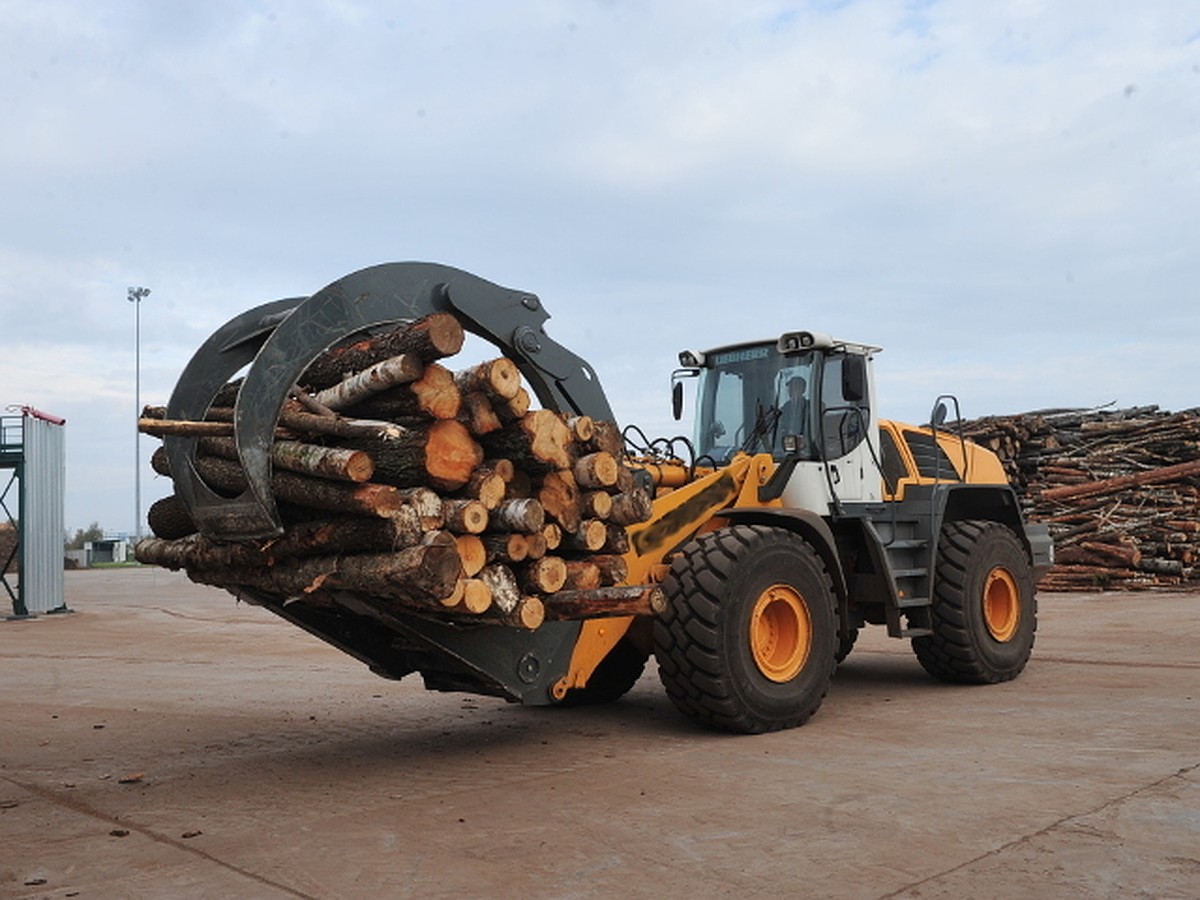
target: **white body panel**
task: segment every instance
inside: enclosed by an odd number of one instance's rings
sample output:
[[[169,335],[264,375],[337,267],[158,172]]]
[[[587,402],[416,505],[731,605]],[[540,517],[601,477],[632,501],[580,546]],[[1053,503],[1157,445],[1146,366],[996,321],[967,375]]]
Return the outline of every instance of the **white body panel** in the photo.
[[[825,462],[802,462],[797,465],[782,495],[782,502],[785,508],[806,509],[825,516],[830,512],[834,497],[830,489],[830,481],[837,498],[843,502],[878,502],[882,500],[882,479],[873,459],[866,440],[858,444],[849,454],[829,462],[829,474]],[[871,444],[878,449],[877,433],[872,430]]]

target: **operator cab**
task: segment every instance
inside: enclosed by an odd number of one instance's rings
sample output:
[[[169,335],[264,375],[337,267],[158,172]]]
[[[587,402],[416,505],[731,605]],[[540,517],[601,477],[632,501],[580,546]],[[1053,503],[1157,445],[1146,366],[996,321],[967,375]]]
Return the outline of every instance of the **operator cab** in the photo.
[[[784,496],[785,505],[824,504],[832,499],[869,500],[878,489],[878,470],[871,460],[872,446],[878,447],[870,363],[879,348],[837,340],[818,332],[787,332],[776,339],[725,346],[703,352],[685,351],[678,356],[682,367],[673,374],[673,397],[676,419],[682,414],[682,378],[698,377],[694,438],[697,461],[722,466],[740,452],[751,454],[768,453],[777,461],[792,460],[796,467]]]

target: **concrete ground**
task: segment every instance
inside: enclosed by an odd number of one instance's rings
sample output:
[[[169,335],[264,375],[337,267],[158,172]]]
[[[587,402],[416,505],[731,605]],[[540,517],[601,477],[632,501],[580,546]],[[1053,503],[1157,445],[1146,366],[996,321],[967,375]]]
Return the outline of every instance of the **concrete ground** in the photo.
[[[425,692],[416,678],[391,683],[268,613],[167,572],[148,568],[67,573],[67,599],[74,614],[0,623],[0,897],[395,897],[583,898],[598,897],[1198,897],[1200,886],[1200,596],[1173,594],[1042,595],[1038,644],[1026,673],[1013,683],[985,688],[945,686],[924,676],[906,644],[869,629],[840,671],[821,711],[800,730],[740,738],[701,731],[673,711],[651,669],[626,699],[605,709],[526,709],[488,698]]]

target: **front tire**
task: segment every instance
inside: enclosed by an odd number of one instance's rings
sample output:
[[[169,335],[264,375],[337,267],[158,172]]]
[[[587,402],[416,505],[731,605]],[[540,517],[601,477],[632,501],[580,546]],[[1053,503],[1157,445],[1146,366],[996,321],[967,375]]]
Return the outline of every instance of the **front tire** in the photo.
[[[1032,572],[1025,549],[1011,529],[995,521],[966,520],[947,524],[940,537],[932,613],[933,635],[914,638],[911,644],[921,665],[933,676],[947,682],[985,684],[1011,680],[1022,672],[1031,654],[1036,630],[1036,602]]]
[[[682,713],[705,725],[733,732],[760,733],[801,725],[817,710],[828,690],[834,669],[838,629],[832,581],[821,559],[803,539],[787,530],[761,525],[738,524],[701,535],[687,543],[672,564],[663,586],[669,607],[655,624],[655,652],[661,679],[672,702]]]
[[[837,649],[835,653],[835,661],[839,664],[843,662],[850,654],[854,647],[859,634],[859,628],[856,626],[851,626],[849,631],[844,633],[839,633]]]

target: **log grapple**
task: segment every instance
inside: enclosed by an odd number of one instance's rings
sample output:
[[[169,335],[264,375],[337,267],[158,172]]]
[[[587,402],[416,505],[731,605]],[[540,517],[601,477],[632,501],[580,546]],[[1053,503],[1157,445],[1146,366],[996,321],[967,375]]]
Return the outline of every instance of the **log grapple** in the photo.
[[[518,365],[545,408],[612,420],[612,412],[596,374],[588,363],[552,340],[542,327],[549,317],[535,294],[507,289],[459,270],[436,264],[410,262],[378,265],[347,275],[309,297],[272,301],[236,316],[215,332],[198,350],[185,369],[169,401],[166,412],[171,419],[202,419],[218,392],[236,372],[251,363],[236,401],[234,426],[239,458],[249,484],[246,492],[235,498],[226,498],[210,490],[194,469],[196,441],[170,435],[164,440],[178,492],[187,503],[202,533],[228,539],[269,537],[283,532],[269,485],[269,451],[281,407],[304,370],[326,349],[370,329],[441,312],[454,313],[468,330],[493,343]]]

